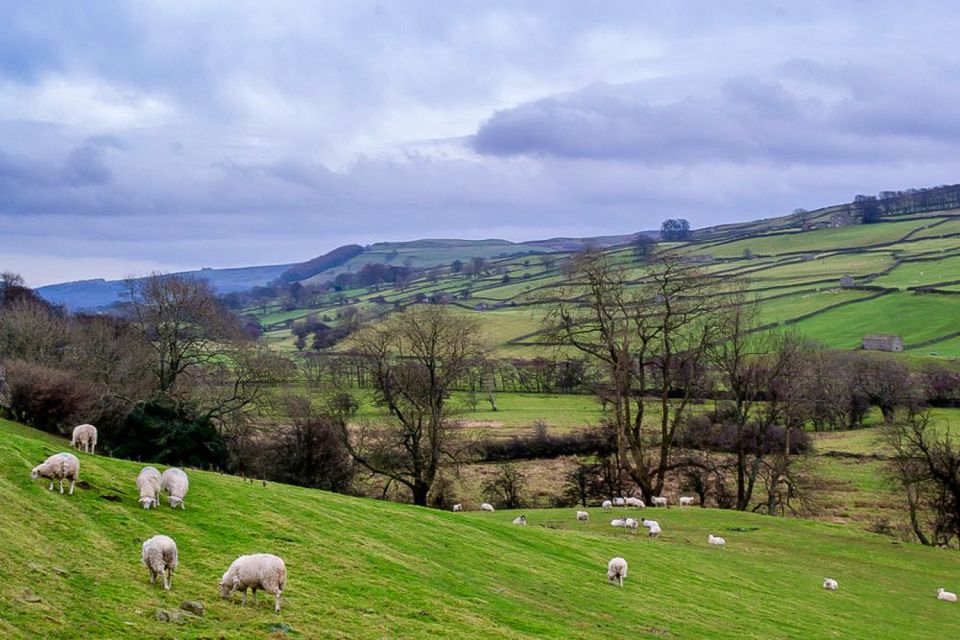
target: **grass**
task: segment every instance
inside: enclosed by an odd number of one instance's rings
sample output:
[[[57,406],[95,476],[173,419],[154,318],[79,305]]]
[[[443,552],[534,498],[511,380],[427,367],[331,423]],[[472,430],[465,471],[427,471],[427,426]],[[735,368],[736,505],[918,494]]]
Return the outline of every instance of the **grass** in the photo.
[[[925,261],[905,262],[900,264],[889,273],[877,279],[873,283],[881,286],[905,288],[909,286],[916,286],[960,279],[960,256],[953,256],[934,261]]]
[[[478,638],[564,637],[791,638],[879,638],[894,632],[898,638],[957,637],[960,632],[960,608],[935,599],[937,587],[957,588],[960,554],[896,542],[846,526],[704,509],[656,510],[664,534],[655,542],[607,526],[605,513],[593,508],[587,525],[574,522],[572,509],[526,512],[530,527],[511,526],[512,512],[454,514],[279,485],[251,485],[232,477],[193,471],[186,511],[142,511],[135,502],[136,463],[82,454],[81,479],[88,484],[71,497],[49,492],[27,472],[38,460],[65,447],[65,442],[4,421],[0,426],[0,497],[4,552],[0,557],[0,632],[11,638],[269,637],[271,623],[290,625],[290,637],[328,638],[437,637]],[[215,581],[237,554],[263,550],[286,558],[289,576],[283,612],[277,615],[265,601],[258,609],[219,599]],[[139,542],[158,531],[174,536],[180,547],[181,564],[169,593],[151,586],[139,561]],[[172,609],[187,599],[203,601],[207,614],[180,627],[153,619],[156,608]],[[627,558],[631,568],[623,590],[605,584],[605,562],[615,554]],[[840,580],[840,591],[828,594],[819,587],[825,574]],[[705,541],[708,532],[726,537],[725,548],[709,547]],[[29,603],[28,590],[42,599]]]

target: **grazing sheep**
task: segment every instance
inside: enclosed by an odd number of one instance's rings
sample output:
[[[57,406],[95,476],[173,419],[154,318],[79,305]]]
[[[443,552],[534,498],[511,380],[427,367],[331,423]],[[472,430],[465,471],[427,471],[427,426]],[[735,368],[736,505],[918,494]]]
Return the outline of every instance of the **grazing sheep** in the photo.
[[[526,526],[527,522],[525,515],[520,515],[513,520],[513,524],[515,525]]]
[[[710,534],[708,536],[708,543],[716,545],[725,545],[725,539],[721,537],[717,537]]]
[[[585,511],[577,511],[576,514],[576,519],[579,521],[588,521],[589,517],[589,513]]]
[[[679,499],[679,506],[683,507],[685,506],[689,506],[694,504],[694,498],[689,496],[681,496]]]
[[[627,575],[628,566],[626,560],[621,557],[615,557],[608,562],[608,572],[607,574],[609,582],[618,583],[622,589],[624,579]]]
[[[616,497],[614,498],[613,499],[613,506],[620,507],[624,507],[626,502],[624,497]]]
[[[624,521],[624,527],[632,530],[635,532],[637,529],[639,524],[637,520],[633,518],[626,518]]]
[[[86,453],[93,454],[97,443],[97,429],[93,425],[87,424],[82,424],[77,426],[73,429],[71,443],[74,448],[78,450],[82,448]]]
[[[645,508],[645,503],[641,499],[633,497],[627,497],[625,500],[625,506],[630,507],[641,508]]]
[[[49,457],[42,463],[31,470],[31,478],[36,479],[41,477],[50,479],[49,490],[53,491],[54,480],[59,480],[59,493],[64,494],[63,483],[64,479],[70,479],[69,495],[73,494],[74,486],[79,474],[80,462],[78,458],[70,453],[63,452]]]
[[[284,561],[275,555],[267,554],[252,554],[238,557],[229,567],[218,584],[223,598],[229,598],[232,593],[238,590],[243,591],[242,604],[246,606],[246,590],[251,587],[253,593],[254,605],[258,605],[257,590],[261,589],[273,594],[275,598],[275,611],[279,612],[281,608],[281,598],[285,585],[287,575]]]
[[[648,527],[648,537],[653,538],[658,538],[661,532],[661,529],[658,523],[654,522]]]
[[[938,600],[953,602],[958,602],[958,597],[956,593],[945,591],[945,588],[938,588]]]
[[[667,497],[663,496],[653,496],[651,499],[651,504],[655,507],[661,506],[666,507],[668,506],[668,501]]]
[[[189,481],[186,473],[180,469],[174,467],[164,471],[161,477],[161,487],[169,496],[169,503],[172,509],[178,507],[185,509],[184,499],[189,487]]]
[[[613,527],[624,527],[625,525],[625,520],[620,518],[615,519],[611,520],[610,525]]]
[[[641,521],[642,526],[646,527],[659,526],[659,524],[656,520],[645,519]]]
[[[143,468],[137,477],[136,483],[139,493],[139,503],[146,509],[159,506],[159,498],[161,487],[161,473],[154,467],[148,466]]]
[[[483,511],[490,512],[494,512],[495,510],[493,506],[489,503],[484,502],[480,505],[480,509]]]
[[[454,512],[461,512],[463,508],[462,504],[458,503],[453,505],[452,510]]]
[[[150,570],[151,584],[155,584],[158,575],[163,577],[163,588],[168,591],[171,587],[172,574],[178,565],[178,552],[176,544],[172,538],[164,535],[156,535],[143,542],[141,557],[142,563]]]
[[[823,589],[833,591],[837,591],[838,587],[838,582],[834,579],[828,578],[824,578],[823,585]]]
[[[609,511],[612,509],[613,505],[612,501],[608,500],[604,500],[601,505],[601,506],[604,511]]]

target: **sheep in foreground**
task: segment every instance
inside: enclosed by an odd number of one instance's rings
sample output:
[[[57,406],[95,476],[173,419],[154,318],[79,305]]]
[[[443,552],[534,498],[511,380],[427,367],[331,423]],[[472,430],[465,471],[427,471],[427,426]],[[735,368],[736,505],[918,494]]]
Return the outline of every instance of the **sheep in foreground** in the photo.
[[[576,513],[576,517],[577,521],[588,521],[589,517],[589,513],[585,511],[577,511]]]
[[[621,557],[613,557],[608,564],[608,572],[607,574],[609,582],[618,583],[622,589],[624,579],[627,575],[628,566],[626,560]]]
[[[953,602],[958,602],[958,597],[956,593],[945,591],[945,588],[938,588],[938,600]]]
[[[656,520],[645,519],[640,523],[645,527],[659,526],[659,524]]]
[[[97,441],[97,429],[93,425],[87,424],[81,424],[74,428],[72,434],[71,443],[74,448],[79,450],[81,449],[87,453],[94,454]]]
[[[53,490],[54,480],[59,480],[59,493],[64,494],[63,483],[64,479],[70,479],[69,495],[73,494],[74,486],[79,474],[80,462],[78,458],[70,453],[62,452],[49,457],[42,463],[31,470],[31,478],[36,479],[41,477],[50,479],[48,490]]]
[[[645,503],[641,499],[633,497],[627,497],[625,500],[625,507],[645,508]]]
[[[639,524],[637,520],[633,518],[626,518],[624,521],[624,527],[629,529],[635,532],[637,529]]]
[[[668,501],[667,497],[663,496],[652,496],[651,499],[651,504],[655,507],[661,506],[666,507],[668,506]]]
[[[458,503],[453,505],[452,510],[454,512],[461,512],[463,508],[462,504]]]
[[[609,511],[612,509],[613,505],[612,501],[608,500],[604,500],[601,505],[601,506],[604,511]]]
[[[141,557],[142,563],[150,570],[151,584],[155,584],[157,576],[162,576],[164,589],[168,591],[171,587],[172,574],[178,565],[178,551],[175,541],[170,537],[163,535],[155,535],[143,543]]]
[[[838,587],[838,582],[834,579],[828,578],[824,578],[823,585],[823,589],[833,591],[837,591]]]
[[[625,520],[620,518],[615,519],[611,520],[610,525],[613,527],[624,527],[625,525]]]
[[[229,598],[232,593],[239,590],[243,593],[242,604],[246,606],[246,592],[249,587],[253,592],[254,606],[258,605],[257,591],[261,589],[273,594],[275,598],[275,611],[279,612],[281,608],[281,599],[287,576],[284,560],[272,554],[253,554],[238,557],[224,574],[219,583],[222,598]]]
[[[661,529],[658,523],[654,522],[648,527],[648,537],[653,538],[658,538],[661,532]]]
[[[725,539],[721,537],[713,536],[712,534],[708,534],[708,543],[716,545],[725,545]]]
[[[146,509],[159,506],[159,498],[161,487],[161,481],[162,477],[159,471],[153,466],[148,466],[143,468],[137,477],[136,483],[139,493],[139,503]]]
[[[513,520],[513,524],[515,525],[526,526],[527,522],[525,515],[520,515]]]
[[[184,499],[189,487],[189,481],[186,473],[180,469],[174,467],[164,471],[161,477],[161,487],[169,496],[168,500],[172,509],[178,507],[185,509]]]
[[[494,512],[495,510],[493,506],[489,503],[484,502],[480,505],[480,509],[483,511],[490,512]]]
[[[683,507],[685,506],[689,506],[694,504],[694,498],[689,496],[681,496],[679,499],[679,506]]]
[[[624,497],[617,497],[613,498],[613,506],[620,507],[621,507],[625,506],[626,500]]]

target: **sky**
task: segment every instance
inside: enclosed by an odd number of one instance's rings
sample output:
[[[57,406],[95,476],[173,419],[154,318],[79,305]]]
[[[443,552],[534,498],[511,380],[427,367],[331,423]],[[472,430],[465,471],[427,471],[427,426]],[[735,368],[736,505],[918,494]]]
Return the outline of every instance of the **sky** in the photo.
[[[627,233],[658,227],[663,218],[686,217],[694,227],[770,216],[851,200],[856,194],[960,182],[960,11],[953,2],[765,2],[541,1],[192,1],[62,2],[0,0],[0,249],[0,269],[22,273],[31,286],[94,277],[117,278],[157,271],[297,262],[344,244],[435,237],[528,239]]]

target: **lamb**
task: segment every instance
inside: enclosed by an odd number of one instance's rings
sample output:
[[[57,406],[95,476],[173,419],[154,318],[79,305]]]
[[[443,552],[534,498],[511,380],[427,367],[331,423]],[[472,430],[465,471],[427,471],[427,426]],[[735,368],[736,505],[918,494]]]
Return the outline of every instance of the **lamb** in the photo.
[[[624,521],[624,527],[630,529],[634,531],[638,528],[638,521],[633,518],[626,518]]]
[[[654,496],[651,498],[651,502],[654,507],[660,506],[667,507],[668,505],[668,499],[663,496]]]
[[[601,505],[601,506],[604,511],[609,511],[612,509],[613,505],[612,501],[608,500],[604,500]]]
[[[525,516],[526,515],[520,515],[513,520],[513,524],[515,525],[526,526],[527,522]]]
[[[613,506],[621,507],[625,506],[625,498],[621,497],[616,497],[614,498],[613,499]]]
[[[625,506],[630,507],[645,508],[645,503],[641,499],[633,497],[627,497],[625,500]]]
[[[710,534],[708,536],[708,543],[716,545],[725,545],[725,539],[721,537],[717,537]]]
[[[161,477],[161,487],[169,496],[169,503],[172,509],[178,507],[185,509],[184,499],[189,487],[189,481],[185,472],[178,468],[173,467],[164,471]]]
[[[828,578],[824,578],[823,585],[823,589],[833,591],[837,591],[838,587],[838,582],[834,579]]]
[[[59,480],[59,493],[64,494],[63,483],[64,479],[70,479],[69,495],[73,494],[74,486],[79,474],[80,462],[78,458],[70,453],[63,452],[49,457],[42,463],[31,470],[31,478],[36,479],[41,477],[50,479],[48,490],[53,491],[54,480]]]
[[[585,511],[577,511],[576,513],[576,517],[577,521],[588,521],[589,517],[589,513]]]
[[[611,520],[610,525],[613,527],[624,527],[625,525],[625,520],[620,518],[615,519]]]
[[[142,544],[141,562],[150,570],[151,584],[155,584],[157,576],[162,576],[164,590],[170,590],[171,586],[172,575],[178,564],[178,551],[175,541],[170,537],[163,535],[155,535]]]
[[[646,527],[658,526],[659,528],[659,524],[657,521],[648,519],[644,519],[641,524]]]
[[[146,509],[159,506],[159,498],[161,487],[161,474],[154,466],[148,466],[143,468],[137,477],[136,483],[139,493],[139,503]]]
[[[489,503],[484,502],[480,505],[480,509],[483,511],[490,512],[494,512],[495,510],[493,506]]]
[[[86,453],[93,454],[97,443],[97,437],[98,431],[93,425],[87,424],[81,424],[74,428],[72,434],[71,445],[78,450],[83,449]]]
[[[679,504],[681,507],[693,505],[694,503],[694,498],[689,496],[681,496],[679,499]]]
[[[958,602],[958,597],[956,593],[945,591],[945,588],[938,588],[938,600],[941,600],[951,602]]]
[[[621,557],[613,557],[608,564],[608,572],[607,574],[609,582],[618,583],[622,589],[624,579],[627,575],[628,566],[626,560]]]
[[[222,598],[229,598],[232,593],[238,590],[243,591],[242,604],[246,606],[246,592],[249,587],[253,592],[254,606],[258,605],[257,590],[261,589],[273,594],[275,598],[275,611],[279,612],[281,608],[281,599],[287,577],[285,563],[281,558],[271,554],[253,554],[238,557],[224,574],[219,583]]]
[[[454,512],[461,512],[463,508],[462,504],[458,503],[453,505],[452,510]]]
[[[648,537],[653,538],[658,538],[661,532],[661,529],[658,523],[654,522],[648,527]]]

